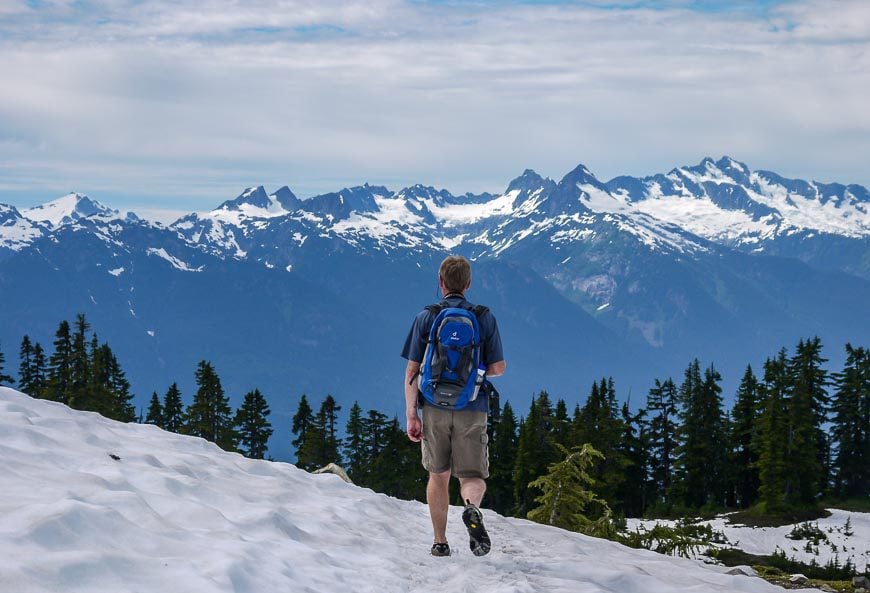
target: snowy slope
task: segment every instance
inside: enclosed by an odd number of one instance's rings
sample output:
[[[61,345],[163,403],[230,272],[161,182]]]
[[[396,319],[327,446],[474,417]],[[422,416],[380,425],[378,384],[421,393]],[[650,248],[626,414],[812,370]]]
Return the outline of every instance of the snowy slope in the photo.
[[[255,461],[223,452],[204,440],[165,433],[154,427],[112,422],[92,413],[75,412],[59,404],[35,400],[7,388],[0,388],[0,578],[4,592],[92,591],[295,592],[474,591],[484,593],[533,592],[618,592],[721,591],[772,592],[780,590],[757,578],[725,575],[722,568],[630,549],[608,542],[485,512],[495,543],[491,555],[476,559],[465,549],[458,508],[452,508],[448,534],[457,552],[452,558],[432,558],[428,552],[431,533],[426,507],[420,503],[400,501],[343,483],[333,475],[311,475],[286,464]]]
[[[709,524],[714,531],[721,532],[727,539],[729,544],[751,554],[762,555],[769,555],[775,552],[784,552],[787,557],[808,563],[814,560],[822,566],[835,558],[843,565],[849,558],[859,571],[870,566],[870,513],[851,512],[838,509],[828,509],[832,514],[828,517],[809,522],[825,534],[827,541],[822,541],[810,551],[806,550],[807,540],[794,540],[787,537],[795,526],[789,525],[778,527],[753,527],[729,523],[726,516],[720,516],[710,521],[701,521],[702,524]],[[628,519],[628,527],[631,531],[641,525],[648,529],[652,528],[656,523],[673,526],[675,521]],[[844,527],[848,518],[850,521],[851,535],[847,535]]]

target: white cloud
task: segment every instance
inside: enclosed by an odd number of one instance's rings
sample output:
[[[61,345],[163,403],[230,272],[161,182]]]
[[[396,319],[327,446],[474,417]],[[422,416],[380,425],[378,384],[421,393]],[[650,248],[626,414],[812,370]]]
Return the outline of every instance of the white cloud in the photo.
[[[367,181],[398,185],[423,181],[458,191],[498,190],[527,166],[557,178],[582,160],[601,178],[623,173],[647,174],[722,153],[789,175],[869,184],[865,155],[870,153],[870,112],[863,105],[870,90],[869,5],[863,1],[791,3],[765,13],[704,13],[681,8],[616,10],[570,5],[475,4],[441,5],[384,0],[374,2],[108,3],[81,10],[66,5],[16,16],[0,32],[0,122],[0,185],[22,188],[62,186],[96,194],[96,188],[165,198],[214,195],[215,205],[244,186],[289,184],[302,195]]]

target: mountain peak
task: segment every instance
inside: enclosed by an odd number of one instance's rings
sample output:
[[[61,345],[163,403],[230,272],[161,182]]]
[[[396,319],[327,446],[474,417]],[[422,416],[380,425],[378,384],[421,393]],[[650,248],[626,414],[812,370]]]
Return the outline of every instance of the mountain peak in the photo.
[[[529,191],[540,188],[546,184],[546,180],[533,169],[526,169],[521,175],[510,182],[507,189],[506,193],[517,190],[524,190]]]
[[[226,201],[217,208],[220,210],[240,210],[242,206],[247,205],[265,209],[269,208],[271,201],[263,186],[259,186],[246,188],[236,199]]]
[[[295,211],[301,206],[301,202],[295,194],[285,185],[274,192],[271,196],[287,211]]]
[[[595,187],[606,191],[605,185],[595,177],[587,167],[580,162],[574,169],[564,176],[558,185],[569,185],[573,186],[582,185],[591,185]]]
[[[22,214],[27,218],[33,221],[45,221],[54,226],[59,226],[97,215],[106,215],[113,216],[119,213],[86,196],[75,192],[71,192],[63,197],[23,211]]]

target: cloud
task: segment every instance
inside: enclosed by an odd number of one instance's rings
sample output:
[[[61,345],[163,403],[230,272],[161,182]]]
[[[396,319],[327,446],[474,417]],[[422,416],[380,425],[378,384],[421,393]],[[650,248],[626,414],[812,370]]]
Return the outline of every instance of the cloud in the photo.
[[[0,198],[74,188],[111,203],[95,189],[162,208],[207,209],[251,184],[288,185],[303,196],[367,181],[397,186],[423,181],[457,191],[498,191],[527,166],[557,177],[582,161],[603,178],[625,173],[647,175],[721,152],[787,175],[869,184],[865,155],[870,153],[870,113],[862,105],[870,90],[869,7],[860,0],[831,3],[801,2],[772,5],[767,11],[699,11],[681,3],[654,10],[637,3],[607,8],[588,3],[427,3],[378,0],[371,2],[128,2],[44,5],[38,10],[19,11],[0,25],[0,103]]]

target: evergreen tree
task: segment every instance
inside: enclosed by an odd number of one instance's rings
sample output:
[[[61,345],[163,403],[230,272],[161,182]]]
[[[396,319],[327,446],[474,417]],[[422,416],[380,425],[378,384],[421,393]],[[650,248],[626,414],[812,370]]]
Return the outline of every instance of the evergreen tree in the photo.
[[[362,410],[357,401],[350,410],[348,421],[346,425],[343,456],[346,461],[345,468],[350,478],[357,484],[362,485],[366,480],[369,468],[366,464],[367,456],[365,446],[365,431],[362,416]]]
[[[198,388],[193,401],[187,412],[187,434],[200,437],[215,443],[223,449],[229,451],[235,451],[236,434],[232,423],[231,410],[228,399],[225,395],[219,377],[209,362],[203,360],[199,362],[195,376]]]
[[[685,379],[680,389],[681,444],[678,448],[677,464],[679,480],[677,491],[684,504],[690,508],[696,509],[706,505],[724,506],[726,490],[725,421],[721,395],[721,376],[711,365],[705,372],[702,379],[699,360],[695,359],[686,370]]]
[[[133,403],[134,396],[130,391],[130,384],[117,358],[108,346],[108,344],[104,344],[102,348],[104,357],[108,360],[109,389],[112,395],[112,418],[122,422],[132,422],[136,420],[135,407]],[[215,442],[226,450],[233,451],[232,438],[232,426],[227,426],[225,431],[220,434]],[[229,407],[227,402],[226,407],[229,414]],[[220,387],[219,378],[216,384]]]
[[[763,381],[759,388],[760,412],[757,421],[754,446],[758,457],[759,483],[759,500],[763,512],[774,513],[782,512],[785,508],[786,487],[788,478],[787,451],[787,436],[789,425],[787,394],[789,381],[787,374],[787,360],[784,348],[775,359],[769,359],[765,362]]]
[[[185,423],[185,416],[180,391],[176,383],[173,383],[164,396],[163,405],[163,429],[175,433],[180,433],[184,429]]]
[[[425,501],[426,495],[426,473],[420,463],[419,446],[409,440],[398,418],[394,417],[391,421],[384,423],[380,437],[382,445],[376,457],[372,460],[371,471],[371,480],[368,486],[375,490],[400,499]]]
[[[566,402],[560,398],[556,404],[553,415],[553,422],[552,437],[555,442],[567,447],[572,446],[572,424],[568,415]]]
[[[4,383],[10,384],[14,384],[15,382],[14,378],[4,372],[5,356],[2,351],[2,348],[0,348],[0,386]]]
[[[34,357],[33,346],[28,335],[25,335],[22,340],[19,352],[19,388],[22,392],[37,398],[38,394],[34,391],[34,382],[33,373]],[[2,374],[2,363],[0,363],[0,374]],[[1,358],[3,353],[0,353]]]
[[[870,351],[862,347],[856,348],[847,343],[846,348],[847,358],[842,372],[835,374],[835,388],[832,409],[834,414],[832,431],[836,444],[835,467],[836,465],[835,493],[842,498],[860,498],[870,496]]]
[[[268,441],[273,432],[271,424],[267,418],[271,412],[266,400],[259,390],[255,389],[245,395],[243,404],[237,411],[234,423],[238,428],[240,447],[240,452],[247,457],[254,459],[264,459],[268,446]]]
[[[823,426],[827,420],[827,409],[829,401],[826,390],[828,379],[827,373],[821,366],[825,361],[821,356],[821,343],[818,337],[811,340],[800,341],[794,355],[789,362],[788,372],[790,381],[789,414],[789,446],[787,459],[791,478],[789,488],[789,502],[797,504],[813,504],[817,495],[826,492],[829,475],[827,462],[829,445]]]
[[[649,453],[650,479],[652,483],[652,501],[660,504],[664,503],[673,483],[674,461],[678,444],[678,407],[679,401],[677,387],[670,378],[663,383],[656,379],[654,387],[649,390],[646,409],[649,416]]]
[[[533,397],[528,417],[520,422],[514,478],[514,498],[516,502],[516,515],[525,516],[532,507],[535,498],[541,494],[538,489],[529,485],[536,478],[546,473],[548,465],[556,460],[558,452],[550,437],[552,426],[553,411],[547,391],[541,391],[537,397]]]
[[[89,366],[89,385],[76,396],[77,406],[88,410],[97,412],[109,418],[120,419],[120,415],[115,402],[115,396],[111,382],[111,350],[108,344],[100,345],[95,334],[91,342]]]
[[[70,357],[70,382],[68,399],[67,403],[76,409],[95,410],[96,406],[92,402],[92,398],[89,389],[92,385],[91,376],[91,362],[87,348],[88,344],[86,333],[90,329],[90,325],[87,321],[84,314],[77,314],[72,339]]]
[[[541,523],[600,537],[614,536],[615,531],[611,518],[611,513],[606,501],[587,488],[596,483],[590,475],[588,470],[602,455],[587,443],[569,450],[556,442],[557,451],[563,455],[564,459],[549,466],[547,472],[529,484],[529,488],[540,489],[541,493],[535,500],[539,505],[528,512],[528,519]]]
[[[733,409],[730,436],[732,459],[731,466],[737,507],[746,508],[755,503],[758,496],[759,483],[757,450],[753,445],[757,438],[755,433],[758,427],[758,415],[760,403],[759,385],[751,366],[747,367],[737,392]]]
[[[596,464],[592,471],[598,493],[606,500],[618,506],[617,495],[625,478],[625,470],[629,463],[620,448],[625,428],[619,414],[613,380],[602,378],[600,384],[593,384],[590,394],[580,411],[574,430],[578,444],[588,443],[603,456]]]
[[[310,454],[312,447],[311,441],[317,441],[317,436],[312,434],[312,427],[315,421],[312,409],[308,402],[307,395],[302,394],[297,411],[292,420],[292,433],[297,437],[292,441],[292,445],[296,448],[297,466],[307,470],[317,469],[310,458]]]
[[[487,489],[488,507],[503,515],[511,513],[515,509],[514,486],[513,476],[516,464],[518,441],[518,429],[516,417],[509,402],[505,402],[504,406],[501,411],[499,420],[493,423],[493,433],[490,445],[490,476],[487,482]]]
[[[363,419],[364,448],[366,452],[367,462],[372,463],[380,455],[386,445],[385,442],[385,435],[387,423],[387,416],[379,411],[373,410],[369,410],[366,418]]]
[[[621,421],[623,433],[617,448],[618,455],[625,460],[624,469],[624,478],[620,483],[616,492],[615,503],[624,516],[638,517],[642,515],[648,504],[651,493],[651,483],[648,472],[649,464],[649,436],[645,410],[641,409],[634,416],[630,412],[629,406],[626,401],[621,408]]]
[[[327,396],[322,403],[317,416],[317,423],[322,429],[322,434],[323,442],[321,448],[321,466],[325,465],[331,462],[342,466],[342,460],[340,452],[341,446],[341,440],[338,436],[337,430],[338,414],[341,408],[331,394]]]
[[[163,410],[156,391],[152,395],[145,420],[145,423],[155,425],[163,429]]]
[[[46,399],[65,403],[69,403],[72,381],[72,338],[69,323],[64,320],[60,324],[55,334],[54,351],[49,358],[48,367],[47,388],[45,394]]]
[[[45,397],[48,383],[47,374],[47,361],[45,353],[41,345],[37,341],[33,348],[33,353],[31,371],[31,375],[32,385],[30,395],[40,398]]]

